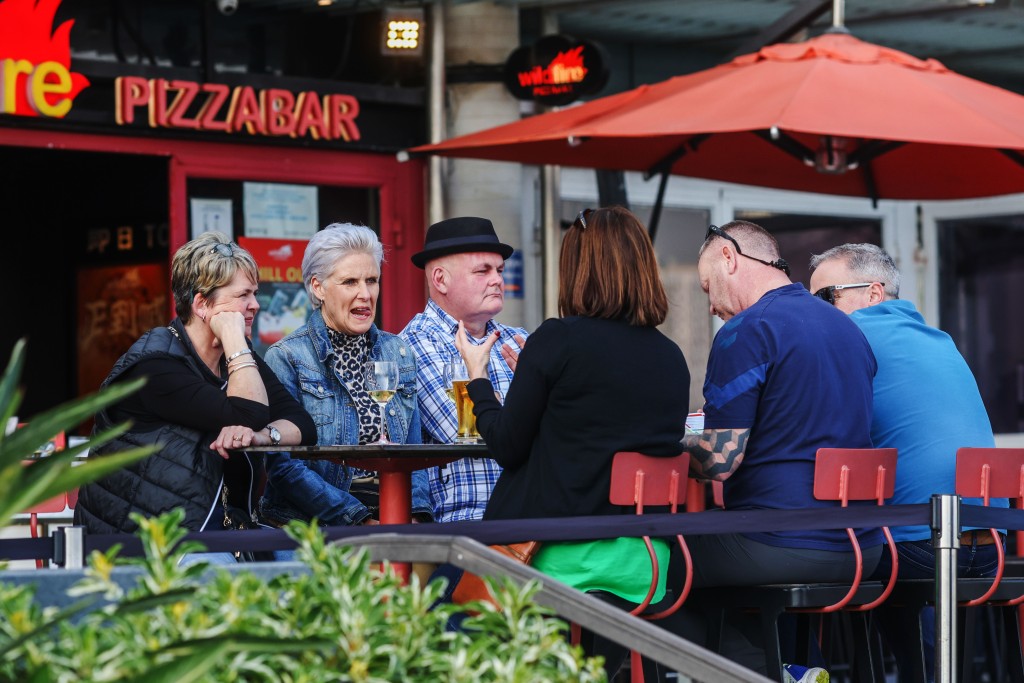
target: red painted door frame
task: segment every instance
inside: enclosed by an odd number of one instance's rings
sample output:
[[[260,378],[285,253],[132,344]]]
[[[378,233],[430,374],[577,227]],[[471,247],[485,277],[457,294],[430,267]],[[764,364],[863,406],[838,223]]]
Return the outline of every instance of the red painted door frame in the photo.
[[[207,178],[375,188],[379,191],[380,219],[379,231],[385,247],[384,285],[380,303],[383,329],[397,333],[413,315],[422,310],[426,299],[423,272],[411,264],[410,256],[422,248],[426,220],[424,163],[417,161],[399,162],[394,156],[345,151],[251,145],[33,130],[0,127],[0,145],[63,150],[147,155],[165,157],[169,163],[169,237],[171,254],[188,240],[188,210],[186,183],[189,178]]]

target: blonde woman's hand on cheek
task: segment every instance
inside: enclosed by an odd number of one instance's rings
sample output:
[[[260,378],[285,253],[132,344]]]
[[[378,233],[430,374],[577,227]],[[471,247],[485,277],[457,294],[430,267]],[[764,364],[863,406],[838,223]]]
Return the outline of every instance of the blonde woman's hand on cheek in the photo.
[[[487,369],[489,361],[489,356],[492,348],[499,338],[499,333],[496,331],[490,334],[482,344],[477,345],[470,342],[464,325],[460,320],[455,339],[455,344],[466,366],[470,379],[487,378]]]
[[[235,311],[220,311],[210,317],[210,329],[221,346],[229,346],[231,342],[241,341],[244,345],[245,335],[245,318],[242,313]]]

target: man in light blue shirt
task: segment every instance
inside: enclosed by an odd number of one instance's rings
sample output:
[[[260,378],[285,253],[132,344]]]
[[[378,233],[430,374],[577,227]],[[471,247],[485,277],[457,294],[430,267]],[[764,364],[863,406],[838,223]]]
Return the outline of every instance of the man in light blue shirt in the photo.
[[[443,375],[444,365],[459,354],[453,344],[459,321],[465,324],[471,343],[482,344],[493,331],[501,334],[491,353],[489,375],[494,388],[503,398],[510,384],[518,355],[527,334],[525,330],[500,324],[492,319],[503,310],[504,285],[502,275],[505,260],[514,252],[511,246],[500,243],[490,220],[476,217],[458,217],[439,222],[428,229],[423,250],[412,256],[413,264],[425,270],[429,296],[425,310],[414,317],[400,334],[418,356],[418,392],[425,443],[452,443],[456,436],[457,418],[454,404],[447,394]],[[435,521],[442,522],[481,519],[501,469],[492,459],[466,458],[428,471]]]
[[[994,441],[990,421],[971,370],[948,334],[927,324],[911,302],[899,299],[900,275],[891,256],[874,244],[843,244],[811,258],[810,291],[848,314],[861,329],[873,350],[878,366],[873,385],[874,402],[871,435],[874,446],[898,448],[898,461],[893,504],[927,503],[934,493],[954,494],[956,452],[959,447],[993,447]],[[898,546],[900,578],[934,578],[935,554],[928,525],[892,528]],[[997,554],[992,535],[986,530],[967,530],[961,535],[958,572],[961,577],[991,576],[996,570]],[[915,632],[912,621],[904,628],[885,628],[889,641]],[[892,568],[888,553],[884,553],[874,578],[887,578]],[[924,623],[926,651],[935,623],[926,614]],[[903,681],[910,663],[894,648]],[[924,657],[931,681],[934,656]],[[992,499],[991,505],[1007,507],[1007,499]],[[920,656],[915,643],[906,642],[907,649]],[[980,499],[964,499],[963,503],[980,504]]]

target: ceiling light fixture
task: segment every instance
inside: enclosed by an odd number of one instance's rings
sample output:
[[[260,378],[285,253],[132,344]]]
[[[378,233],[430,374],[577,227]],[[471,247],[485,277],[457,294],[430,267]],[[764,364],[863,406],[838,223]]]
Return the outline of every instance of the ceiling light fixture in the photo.
[[[383,30],[381,50],[384,55],[395,56],[420,56],[422,52],[424,31],[424,12],[422,8],[386,8],[383,13]]]

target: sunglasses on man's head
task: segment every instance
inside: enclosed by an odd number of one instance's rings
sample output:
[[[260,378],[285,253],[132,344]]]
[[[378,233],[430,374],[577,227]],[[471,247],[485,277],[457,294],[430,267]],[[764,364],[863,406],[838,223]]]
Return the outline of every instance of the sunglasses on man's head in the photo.
[[[858,283],[838,285],[834,285],[821,288],[814,292],[814,296],[820,298],[830,304],[835,305],[836,301],[836,292],[847,289],[870,287],[874,282],[864,282]],[[884,283],[879,283],[884,288]]]
[[[788,264],[784,259],[780,258],[774,261],[766,261],[743,253],[737,240],[727,233],[726,231],[715,225],[710,224],[704,238],[705,242],[715,236],[726,239],[732,243],[737,253],[741,256],[768,266],[775,268],[784,272],[787,276],[790,275],[790,268]]]
[[[212,247],[210,254],[217,254],[221,256],[229,257],[233,256],[234,252],[233,245],[226,243],[218,243]]]

